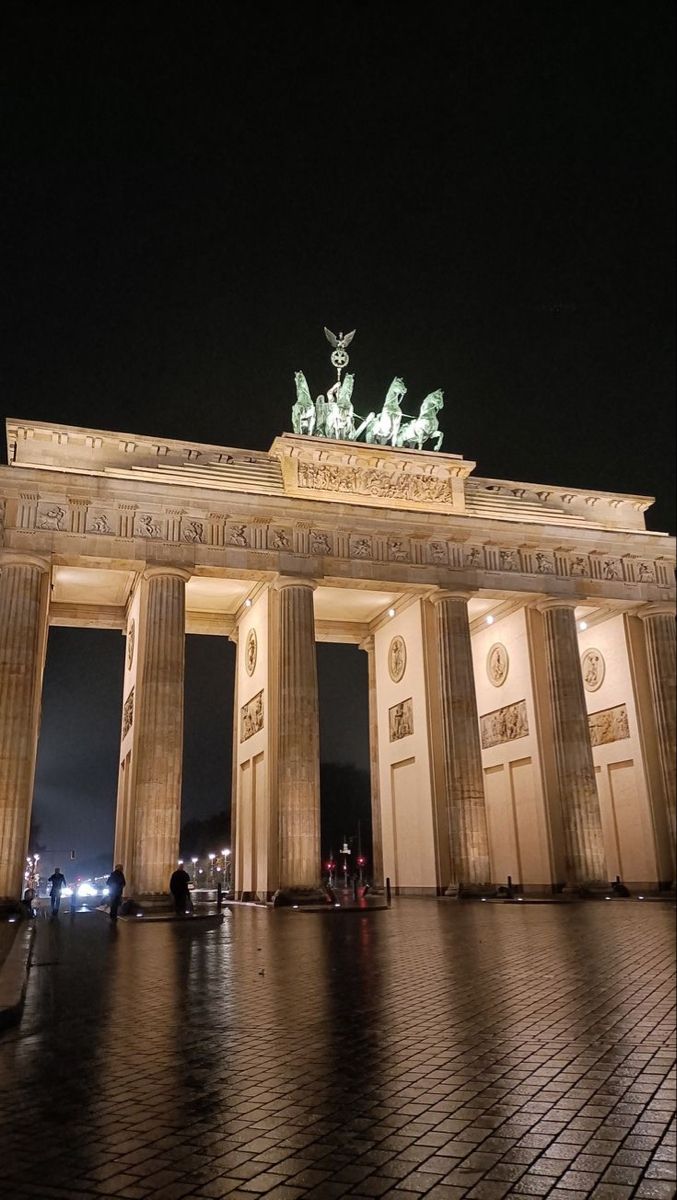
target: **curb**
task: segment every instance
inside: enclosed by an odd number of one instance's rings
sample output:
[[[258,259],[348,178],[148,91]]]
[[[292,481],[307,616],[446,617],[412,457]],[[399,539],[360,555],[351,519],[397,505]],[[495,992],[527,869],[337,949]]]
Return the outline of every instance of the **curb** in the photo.
[[[10,951],[0,968],[0,1030],[19,1022],[22,1015],[35,935],[35,924],[33,920],[27,926],[18,930]]]

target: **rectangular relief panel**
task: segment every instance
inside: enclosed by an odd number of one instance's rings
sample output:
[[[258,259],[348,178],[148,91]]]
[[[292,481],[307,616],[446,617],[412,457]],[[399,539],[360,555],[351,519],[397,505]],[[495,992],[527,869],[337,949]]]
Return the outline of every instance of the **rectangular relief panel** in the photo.
[[[522,700],[493,711],[480,717],[481,741],[482,749],[486,749],[528,736],[529,728],[527,715],[526,700]]]
[[[389,741],[393,742],[413,735],[414,730],[413,717],[413,698],[408,698],[391,707],[389,711]]]
[[[244,742],[264,728],[264,712],[263,689],[241,707],[240,722],[240,743]]]
[[[588,714],[588,719],[592,746],[595,747],[630,738],[627,707],[625,702],[616,706]]]

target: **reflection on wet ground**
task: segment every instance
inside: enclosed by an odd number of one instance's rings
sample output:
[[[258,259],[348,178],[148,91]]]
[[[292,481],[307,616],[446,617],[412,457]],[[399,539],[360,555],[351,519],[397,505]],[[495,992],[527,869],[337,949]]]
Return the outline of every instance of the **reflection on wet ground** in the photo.
[[[214,1200],[262,1195],[272,1200],[384,1196],[391,1200],[543,1196],[608,1200],[673,1196],[675,1160],[673,1002],[674,905],[627,902],[525,906],[398,900],[388,912],[321,914],[239,907],[226,912],[222,926],[209,929],[186,923],[112,925],[98,912],[40,922],[23,1023],[0,1038],[0,1120],[4,1193],[13,1198],[122,1196],[131,1200]]]

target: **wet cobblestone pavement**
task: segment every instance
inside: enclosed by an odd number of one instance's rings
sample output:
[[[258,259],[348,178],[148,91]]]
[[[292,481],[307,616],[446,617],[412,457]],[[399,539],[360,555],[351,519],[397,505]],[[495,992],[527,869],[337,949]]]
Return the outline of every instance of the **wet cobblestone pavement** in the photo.
[[[23,1023],[0,1037],[0,1132],[3,1192],[10,1200],[117,1197],[129,1200],[216,1200],[385,1197],[389,1200],[477,1200],[541,1196],[556,1200],[673,1197],[675,1186],[674,1061],[674,905],[628,902],[521,906],[399,900],[390,910],[363,915],[233,909],[215,930],[185,924],[125,924],[113,929],[98,912],[40,922]]]

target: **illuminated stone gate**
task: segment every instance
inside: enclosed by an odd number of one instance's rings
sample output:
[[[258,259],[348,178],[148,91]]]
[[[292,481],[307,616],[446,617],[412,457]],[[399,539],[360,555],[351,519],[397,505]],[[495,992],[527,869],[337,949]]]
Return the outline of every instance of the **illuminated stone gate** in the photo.
[[[404,894],[467,891],[511,879],[526,892],[588,887],[619,875],[631,886],[654,888],[674,881],[675,715],[674,539],[644,529],[648,498],[481,478],[462,456],[285,434],[266,453],[39,423],[8,421],[8,465],[0,475],[0,898],[18,898],[28,838],[48,625],[119,628],[126,638],[115,858],[124,863],[131,893],[140,898],[165,894],[178,852],[182,764],[184,633],[227,635],[238,643],[232,780],[236,893],[269,898],[276,890],[314,888],[320,881],[319,756],[315,641],[353,642],[368,654],[374,874]]]

